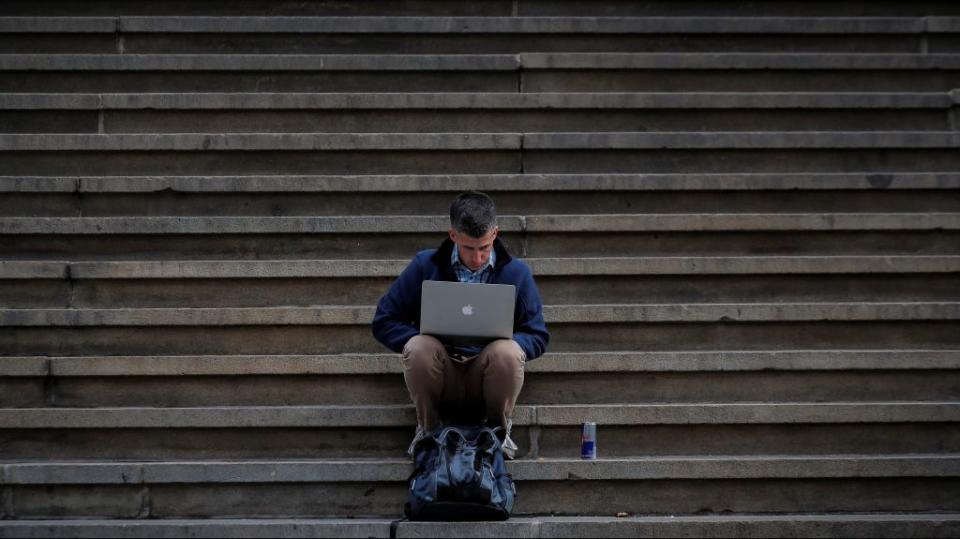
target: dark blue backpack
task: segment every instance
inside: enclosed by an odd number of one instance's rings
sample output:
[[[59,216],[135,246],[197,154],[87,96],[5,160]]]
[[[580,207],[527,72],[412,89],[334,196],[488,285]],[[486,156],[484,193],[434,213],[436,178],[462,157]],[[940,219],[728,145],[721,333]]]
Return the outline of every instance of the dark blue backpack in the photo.
[[[507,473],[499,439],[493,429],[482,427],[457,427],[449,426],[440,428],[419,441],[415,447],[415,469],[409,479],[409,496],[404,508],[407,519],[426,521],[462,521],[507,520],[513,508],[516,491],[511,476]]]

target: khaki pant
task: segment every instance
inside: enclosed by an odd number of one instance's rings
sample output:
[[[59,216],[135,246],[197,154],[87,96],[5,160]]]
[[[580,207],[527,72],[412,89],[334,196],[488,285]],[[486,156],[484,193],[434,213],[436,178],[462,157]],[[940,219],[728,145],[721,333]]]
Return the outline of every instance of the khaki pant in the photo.
[[[404,380],[416,409],[418,425],[428,433],[443,422],[457,424],[479,424],[485,417],[491,426],[502,426],[510,431],[514,406],[523,384],[525,353],[515,341],[508,339],[496,340],[485,347],[479,355],[461,360],[451,358],[440,341],[428,335],[420,335],[410,338],[403,351]]]

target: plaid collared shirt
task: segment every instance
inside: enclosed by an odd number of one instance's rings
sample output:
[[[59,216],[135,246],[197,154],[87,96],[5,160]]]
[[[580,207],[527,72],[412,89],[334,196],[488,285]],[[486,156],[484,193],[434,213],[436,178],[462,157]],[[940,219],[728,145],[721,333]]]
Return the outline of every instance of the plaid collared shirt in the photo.
[[[451,257],[451,265],[460,282],[465,283],[486,283],[495,265],[496,257],[495,250],[492,250],[487,264],[475,273],[459,261],[459,248],[454,244]]]

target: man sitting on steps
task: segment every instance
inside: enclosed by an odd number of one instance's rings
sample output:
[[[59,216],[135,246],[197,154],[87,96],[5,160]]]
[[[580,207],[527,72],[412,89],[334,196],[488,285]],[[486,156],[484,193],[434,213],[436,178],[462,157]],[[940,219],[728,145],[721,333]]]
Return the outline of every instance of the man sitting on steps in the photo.
[[[407,452],[412,455],[416,442],[443,423],[476,424],[485,419],[490,427],[502,426],[506,434],[503,445],[504,456],[513,458],[517,447],[509,437],[514,406],[524,381],[524,363],[543,355],[550,339],[543,317],[541,300],[529,267],[521,261],[511,257],[498,237],[495,206],[491,198],[480,192],[467,192],[458,196],[450,208],[451,226],[448,237],[439,248],[419,252],[380,300],[372,325],[373,333],[377,340],[402,356],[404,379],[417,413],[417,432]],[[447,347],[434,337],[419,333],[422,282],[426,280],[515,285],[517,290],[512,339],[495,340],[482,348]]]

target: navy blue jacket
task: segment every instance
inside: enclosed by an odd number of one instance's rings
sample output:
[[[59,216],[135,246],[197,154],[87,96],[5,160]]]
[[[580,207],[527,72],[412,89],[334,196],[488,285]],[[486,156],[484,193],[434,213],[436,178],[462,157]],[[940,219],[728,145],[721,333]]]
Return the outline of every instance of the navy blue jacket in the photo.
[[[372,325],[373,334],[378,341],[399,354],[409,339],[419,334],[422,281],[426,280],[458,281],[450,261],[455,244],[448,238],[438,249],[425,250],[418,253],[380,300]],[[543,316],[542,303],[530,269],[524,262],[511,257],[498,238],[493,243],[496,251],[496,262],[488,282],[492,284],[511,284],[516,286],[517,294],[514,317],[514,339],[525,352],[528,360],[533,360],[545,352],[550,338]],[[480,352],[479,348],[456,350],[462,353],[472,355]]]

